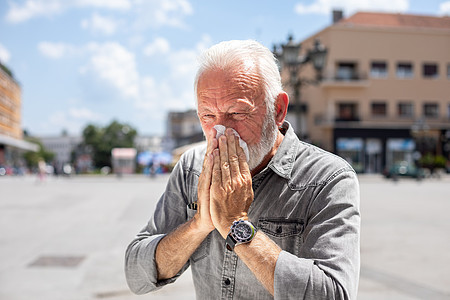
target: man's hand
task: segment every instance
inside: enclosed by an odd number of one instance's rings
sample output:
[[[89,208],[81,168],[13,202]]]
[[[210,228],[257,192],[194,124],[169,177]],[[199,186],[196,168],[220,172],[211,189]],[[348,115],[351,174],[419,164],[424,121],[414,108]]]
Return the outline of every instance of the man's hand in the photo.
[[[207,139],[208,143],[201,174],[199,178],[198,189],[198,210],[195,218],[201,230],[208,232],[208,233],[215,229],[211,219],[210,210],[210,188],[212,175],[213,165],[213,150],[217,148],[217,140],[214,135],[215,129]]]
[[[212,221],[215,227],[225,239],[229,231],[232,222],[238,219],[248,219],[247,214],[249,208],[253,200],[252,179],[250,170],[247,163],[245,154],[239,144],[238,138],[233,133],[231,129],[226,129],[226,136],[221,136],[218,141],[219,149],[213,149],[213,157],[214,163],[212,173],[210,192],[210,211]]]

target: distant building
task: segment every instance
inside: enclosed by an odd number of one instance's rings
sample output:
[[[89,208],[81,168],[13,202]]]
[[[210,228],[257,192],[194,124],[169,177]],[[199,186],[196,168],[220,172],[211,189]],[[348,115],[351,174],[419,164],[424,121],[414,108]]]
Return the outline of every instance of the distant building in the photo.
[[[135,173],[136,162],[136,158],[137,152],[135,148],[113,148],[111,152],[112,168],[114,173],[119,175],[126,174],[131,174]]]
[[[39,138],[46,150],[55,153],[54,163],[62,166],[62,165],[66,163],[70,163],[72,159],[72,152],[76,150],[76,148],[82,141],[82,136],[71,136],[63,134],[59,136],[43,136],[39,137]]]
[[[167,122],[167,134],[168,138],[172,141],[173,145],[173,149],[198,142],[204,139],[203,133],[198,117],[196,110],[189,110],[182,112],[169,112]]]
[[[13,76],[11,72],[7,67],[0,63],[0,167],[22,167],[24,164],[22,157],[23,152],[28,151],[39,151],[39,146],[37,145],[23,140],[23,133],[21,125],[21,90],[20,86]]]
[[[166,151],[168,149],[167,140],[166,138],[160,136],[156,136],[152,135],[153,136],[136,136],[135,140],[134,141],[135,146],[138,152],[145,152],[147,151],[155,153]]]
[[[399,14],[359,12],[347,18],[343,18],[341,13],[334,13],[334,23],[326,28],[302,41],[300,56],[305,55],[307,50],[312,49],[316,38],[328,49],[325,66],[322,70],[322,81],[318,84],[303,84],[299,99],[304,112],[301,116],[302,131],[301,135],[310,141],[347,159],[358,172],[381,172],[387,167],[400,161],[413,161],[415,156],[428,152],[445,155],[449,159],[450,147],[444,145],[443,137],[449,137],[450,129],[450,17],[439,17]],[[281,60],[283,83],[290,96],[291,103],[295,101],[293,91],[289,83],[289,68],[284,68]],[[298,78],[315,78],[315,71],[311,64],[304,64],[298,74]],[[296,118],[300,115],[290,112],[288,117],[294,125],[298,123]]]
[[[72,136],[63,134],[58,136],[42,136],[38,137],[47,151],[55,153],[55,157],[53,163],[55,167],[62,169],[65,164],[72,162],[79,173],[85,173],[91,171],[93,167],[92,156],[92,152],[89,146],[82,145],[83,140],[83,136]],[[168,150],[169,146],[166,138],[155,136],[136,136],[134,142],[137,153],[145,152],[160,153]],[[73,158],[75,161],[71,162]]]

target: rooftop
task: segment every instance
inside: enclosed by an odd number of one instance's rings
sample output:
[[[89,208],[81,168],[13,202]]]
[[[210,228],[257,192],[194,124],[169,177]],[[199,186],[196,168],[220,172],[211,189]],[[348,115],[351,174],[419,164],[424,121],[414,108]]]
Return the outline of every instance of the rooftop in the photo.
[[[359,12],[349,17],[341,20],[336,24],[341,24],[357,26],[396,27],[421,28],[444,29],[450,29],[450,17],[448,16],[439,17],[433,16],[414,15],[404,14],[381,13],[371,12]]]

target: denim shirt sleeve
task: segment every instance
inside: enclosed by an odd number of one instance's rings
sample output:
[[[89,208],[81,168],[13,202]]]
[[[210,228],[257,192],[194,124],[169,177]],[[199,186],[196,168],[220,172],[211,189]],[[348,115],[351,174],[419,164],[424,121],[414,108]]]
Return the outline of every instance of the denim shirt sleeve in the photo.
[[[298,256],[285,251],[281,252],[276,263],[274,283],[274,299],[356,299],[360,264],[360,251],[359,246],[360,234],[359,187],[355,171],[342,169],[338,171],[325,182],[313,200],[309,209],[308,218],[303,237],[304,240]]]
[[[183,267],[177,275],[172,278],[160,281],[157,280],[157,271],[155,259],[155,254],[158,243],[163,237],[187,221],[186,207],[189,195],[186,194],[186,185],[187,183],[185,171],[180,160],[174,169],[170,177],[164,193],[158,202],[152,217],[148,223],[128,246],[125,256],[125,273],[128,285],[133,292],[137,294],[144,294],[158,289],[167,284],[174,282],[189,266],[189,262]]]

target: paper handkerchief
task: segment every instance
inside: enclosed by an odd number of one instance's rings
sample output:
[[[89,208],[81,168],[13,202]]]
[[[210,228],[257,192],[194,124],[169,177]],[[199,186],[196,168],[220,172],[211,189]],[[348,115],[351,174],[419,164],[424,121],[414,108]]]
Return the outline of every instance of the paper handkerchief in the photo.
[[[249,161],[249,152],[248,147],[246,142],[241,139],[239,135],[235,130],[231,128],[233,131],[234,135],[238,137],[239,139],[239,144],[240,146],[243,150],[246,156],[247,162]],[[217,132],[216,138],[218,139],[221,136],[225,134],[225,126],[221,125],[215,125],[214,128]]]

